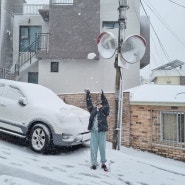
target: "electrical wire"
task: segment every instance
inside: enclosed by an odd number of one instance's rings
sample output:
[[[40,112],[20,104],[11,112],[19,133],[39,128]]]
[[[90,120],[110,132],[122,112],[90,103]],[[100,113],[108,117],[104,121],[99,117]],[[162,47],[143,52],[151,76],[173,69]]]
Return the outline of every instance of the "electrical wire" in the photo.
[[[183,42],[181,38],[178,37],[178,36],[173,30],[167,23],[160,15],[157,11],[157,10],[153,8],[152,10],[151,6],[152,6],[150,2],[147,0],[150,5],[150,6],[147,4],[145,0],[143,0],[147,6],[153,13],[164,26],[167,30],[168,31],[172,34],[177,41],[179,41],[179,43],[181,43],[183,47],[185,47],[185,43]]]
[[[183,8],[185,8],[185,6],[182,5],[171,0],[168,0],[168,1],[177,5]]]
[[[133,3],[131,4],[138,20],[139,23],[140,21],[140,11],[138,11],[138,9],[137,2],[134,2],[138,0],[136,0],[134,1],[130,1]],[[152,57],[152,62],[153,60],[156,66],[160,65],[161,64],[156,64],[160,61],[155,59],[156,55],[154,56],[152,52],[150,52],[150,60],[149,58],[150,62]],[[156,47],[153,36],[154,35],[150,35],[150,36],[153,41],[153,44],[155,47],[158,55],[159,54],[162,52],[158,51],[159,49],[159,47]],[[146,24],[146,25],[150,25],[150,19],[147,17],[149,17],[148,15],[144,16],[148,18],[145,18],[144,20]],[[149,77],[152,75],[150,74],[151,70],[151,63],[149,63],[148,68],[149,66],[150,70],[148,70],[148,77]],[[162,64],[164,61],[164,59],[163,61],[160,54],[158,57],[160,60]],[[147,14],[146,12],[145,14]]]
[[[158,19],[163,25],[164,26],[165,26],[168,31],[174,36],[177,41],[179,41],[179,43],[181,43],[183,47],[185,47],[185,43],[177,36],[171,28],[160,15],[154,8],[152,10],[151,6],[152,7],[151,3],[147,2],[150,4],[147,4],[145,0],[143,0],[147,6],[151,11],[151,12],[155,14],[155,15]],[[177,69],[177,73],[178,72],[181,77],[183,75],[181,74],[179,69],[175,68],[176,71]],[[170,1],[174,3],[176,2]]]
[[[160,39],[152,23],[151,24],[151,20],[150,23],[150,24],[153,31],[160,46],[165,57],[166,57],[167,61],[170,61],[170,57],[168,55],[164,45],[163,44]],[[148,20],[150,20],[148,15],[146,10],[142,2],[143,1],[140,1],[142,8],[146,15]]]
[[[170,60],[166,50],[164,46],[159,38],[159,37],[153,25],[150,20],[145,8],[142,2],[140,1],[142,7],[144,12],[145,12],[146,15],[150,23],[150,24],[155,36],[156,37],[160,47],[164,56],[167,60],[169,62]],[[161,53],[162,52],[158,52],[158,47],[156,47],[154,40],[154,39],[151,35],[151,37],[153,40],[153,44],[156,49],[158,55],[159,54]],[[162,64],[164,63],[164,60],[162,60],[160,54],[159,57],[159,58]],[[153,57],[153,58],[155,62],[156,64],[156,62],[155,58],[153,54],[150,55]],[[151,81],[152,76],[150,75],[149,76]]]
[[[154,38],[152,34],[150,36],[152,40],[153,45],[156,51],[157,51],[158,57],[156,60],[155,56],[156,58],[156,54],[154,55],[151,51],[150,53],[152,60],[155,64],[156,66],[160,66],[157,63],[160,61],[163,66],[165,64],[164,59],[161,58],[164,57],[166,58],[169,63],[170,61],[170,60],[166,50],[164,46],[159,38],[159,37],[148,15],[148,14],[145,9],[143,4],[141,4],[142,7],[144,12],[145,12],[147,19],[145,19],[147,25],[150,24],[155,35],[159,43],[161,50],[160,52],[158,46],[156,46],[156,41],[155,43]],[[148,3],[144,0],[143,0],[144,2],[150,10],[157,18],[161,23],[175,38],[177,40],[185,47],[185,43],[178,38],[178,37],[167,23],[153,7],[151,3],[148,2]],[[139,13],[137,7],[137,2],[131,1],[132,3],[133,8],[137,18],[140,23],[140,11]],[[180,73],[180,69],[176,68],[175,69],[179,74],[181,76],[183,75]],[[167,71],[165,71],[167,77]],[[151,76],[149,73],[149,77],[151,78]],[[159,55],[162,53],[164,55]],[[151,69],[150,65],[151,63],[149,65],[150,69]]]
[[[133,8],[137,18],[140,23],[140,12],[137,11],[137,7],[135,6],[137,6],[135,2],[133,1],[131,1],[132,3]],[[146,25],[150,24],[150,20],[147,18],[148,19],[144,19],[146,24]],[[154,39],[152,35],[149,36],[152,38],[154,45],[156,49],[157,51],[158,49],[155,44]],[[151,55],[154,57],[153,59],[156,65],[157,65],[157,59],[156,61],[154,56],[155,55]],[[159,58],[161,58],[160,55]],[[163,61],[162,59],[161,61]]]

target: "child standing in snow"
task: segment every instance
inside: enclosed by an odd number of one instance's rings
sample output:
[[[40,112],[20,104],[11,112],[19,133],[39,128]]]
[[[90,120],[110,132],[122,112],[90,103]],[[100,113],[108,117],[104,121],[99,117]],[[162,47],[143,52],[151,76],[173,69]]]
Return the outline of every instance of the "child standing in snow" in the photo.
[[[91,100],[90,91],[88,90],[86,90],[86,99],[87,107],[90,113],[89,123],[88,128],[91,132],[90,150],[91,156],[91,161],[92,165],[91,168],[95,170],[98,164],[97,161],[98,148],[100,152],[101,161],[102,165],[101,167],[105,170],[103,171],[108,171],[106,164],[105,164],[107,160],[106,159],[106,151],[105,153],[106,145],[106,131],[108,131],[107,117],[109,114],[109,105],[107,100],[103,92],[103,90],[101,94],[101,101],[97,102],[95,108],[93,105]]]

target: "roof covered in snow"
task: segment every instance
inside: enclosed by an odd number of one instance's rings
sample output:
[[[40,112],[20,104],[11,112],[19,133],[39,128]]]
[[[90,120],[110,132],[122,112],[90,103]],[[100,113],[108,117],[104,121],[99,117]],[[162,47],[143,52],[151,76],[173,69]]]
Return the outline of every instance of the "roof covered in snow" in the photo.
[[[123,91],[126,92],[130,92],[130,103],[133,104],[151,104],[162,105],[160,104],[166,105],[164,104],[172,105],[185,106],[185,86],[175,85],[162,85],[150,84],[147,84],[139,86]]]

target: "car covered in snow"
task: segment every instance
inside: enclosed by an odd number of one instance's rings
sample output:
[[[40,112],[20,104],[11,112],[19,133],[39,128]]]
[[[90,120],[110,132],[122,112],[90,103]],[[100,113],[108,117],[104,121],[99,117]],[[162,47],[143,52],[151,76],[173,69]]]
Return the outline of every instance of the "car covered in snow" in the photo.
[[[36,152],[43,153],[49,150],[53,146],[68,146],[77,145],[85,142],[90,140],[90,133],[87,129],[88,126],[89,112],[85,110],[75,106],[67,104],[52,91],[49,89],[41,85],[15,81],[11,80],[0,79],[0,132],[7,133],[16,136],[27,139],[29,142],[31,149]]]

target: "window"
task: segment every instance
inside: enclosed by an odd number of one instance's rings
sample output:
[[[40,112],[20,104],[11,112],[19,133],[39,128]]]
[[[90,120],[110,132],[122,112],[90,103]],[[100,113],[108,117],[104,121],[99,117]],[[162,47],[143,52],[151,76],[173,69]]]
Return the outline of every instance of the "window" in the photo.
[[[178,114],[178,132],[179,142],[185,142],[185,119],[184,114]]]
[[[12,86],[7,86],[7,87],[4,94],[3,93],[3,97],[5,97],[13,100],[17,100],[21,97],[25,97],[24,96],[21,91],[17,88]]]
[[[119,23],[115,21],[103,21],[102,26],[104,28],[110,29],[119,28]]]
[[[28,83],[31,83],[38,84],[38,72],[28,72]]]
[[[28,51],[35,52],[36,48],[36,46],[34,42],[36,41],[36,34],[41,33],[42,31],[42,30],[41,26],[20,26],[20,30],[19,47],[19,51],[26,52]]]
[[[59,63],[57,62],[51,62],[51,72],[59,72]]]
[[[161,116],[162,126],[162,139],[166,141],[179,142],[185,142],[185,117],[183,112],[175,112],[171,111],[169,112],[162,112]]]
[[[166,83],[168,84],[171,84],[171,81],[169,80],[168,79]]]
[[[22,27],[21,30],[21,39],[28,39],[28,27]]]

